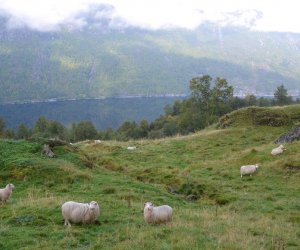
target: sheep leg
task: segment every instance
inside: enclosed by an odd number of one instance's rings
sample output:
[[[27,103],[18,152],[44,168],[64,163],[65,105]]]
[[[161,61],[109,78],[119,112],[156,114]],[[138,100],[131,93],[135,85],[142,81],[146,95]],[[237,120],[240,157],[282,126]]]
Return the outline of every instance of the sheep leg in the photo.
[[[69,221],[67,220],[66,219],[64,225],[70,227],[71,227],[71,225]]]

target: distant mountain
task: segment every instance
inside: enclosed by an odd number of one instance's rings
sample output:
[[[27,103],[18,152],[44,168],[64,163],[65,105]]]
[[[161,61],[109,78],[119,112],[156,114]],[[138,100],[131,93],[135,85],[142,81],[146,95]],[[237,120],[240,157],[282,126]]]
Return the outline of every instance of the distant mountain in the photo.
[[[138,95],[156,95],[188,93],[188,82],[192,77],[204,74],[226,78],[235,88],[236,93],[273,93],[277,86],[283,84],[292,93],[300,93],[300,34],[263,32],[252,31],[246,28],[209,23],[203,24],[195,30],[178,29],[160,30],[149,30],[118,26],[111,28],[108,21],[104,18],[96,21],[92,18],[88,19],[88,25],[79,29],[69,25],[63,26],[59,32],[43,32],[33,31],[25,28],[15,29],[7,29],[4,17],[0,23],[0,103],[17,101],[74,98],[87,98],[103,96]]]

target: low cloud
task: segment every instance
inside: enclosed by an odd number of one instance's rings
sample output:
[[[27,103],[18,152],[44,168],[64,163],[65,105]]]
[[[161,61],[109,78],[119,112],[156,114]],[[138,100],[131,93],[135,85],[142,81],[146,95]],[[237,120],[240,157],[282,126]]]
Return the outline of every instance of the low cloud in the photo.
[[[263,14],[261,11],[255,10],[240,10],[234,12],[224,13],[224,15],[223,19],[219,20],[219,23],[225,25],[239,26],[243,26],[249,28],[255,27],[256,26],[258,21],[263,18]]]
[[[279,0],[275,2],[270,0],[254,0],[250,1],[246,0],[233,0],[229,1],[209,0],[198,1],[192,0],[145,0],[141,1],[133,0],[37,0],[0,0],[0,16],[4,17],[6,21],[6,27],[11,29],[25,27],[40,31],[55,31],[60,29],[64,25],[68,25],[76,29],[80,29],[90,24],[99,25],[105,25],[111,27],[125,27],[132,26],[150,29],[166,29],[177,27],[192,29],[197,27],[202,23],[206,21],[216,22],[222,25],[231,25],[244,26],[254,29],[267,30],[290,31],[299,32],[300,28],[295,23],[295,17],[298,17],[297,9],[294,5],[294,0]]]
[[[27,28],[44,32],[59,30],[62,26],[66,25],[75,29],[79,29],[85,27],[88,23],[102,22],[107,21],[108,25],[118,23],[113,19],[120,19],[115,16],[115,8],[111,5],[107,4],[95,3],[92,1],[83,2],[75,1],[75,5],[71,6],[64,5],[66,1],[61,0],[62,5],[61,6],[57,0],[45,6],[36,5],[37,1],[35,0],[29,0],[27,6],[22,10],[22,5],[17,4],[17,0],[15,4],[2,4],[6,1],[0,1],[0,16],[6,20],[6,27],[9,29]]]

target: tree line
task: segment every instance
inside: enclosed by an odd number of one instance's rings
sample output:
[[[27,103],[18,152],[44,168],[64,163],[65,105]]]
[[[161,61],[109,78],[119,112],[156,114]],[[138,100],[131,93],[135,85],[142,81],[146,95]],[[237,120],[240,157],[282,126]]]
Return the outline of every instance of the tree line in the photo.
[[[214,79],[210,75],[205,75],[200,77],[195,77],[190,80],[189,87],[191,93],[189,98],[175,101],[172,105],[166,105],[164,109],[164,114],[158,117],[152,123],[145,120],[140,121],[139,123],[135,122],[126,121],[116,130],[109,128],[105,130],[98,131],[90,121],[82,121],[78,123],[74,123],[68,128],[59,122],[40,117],[36,122],[33,128],[29,128],[24,124],[20,124],[16,130],[6,129],[4,118],[0,118],[0,137],[5,138],[21,139],[38,138],[56,138],[70,142],[74,142],[89,139],[116,140],[120,140],[124,141],[132,139],[139,139],[146,138],[153,139],[171,136],[178,134],[187,134],[204,128],[216,122],[223,115],[234,110],[244,107],[251,106],[264,106],[285,105],[297,102],[300,100],[293,101],[282,84],[275,90],[273,98],[268,98],[262,97],[258,98],[254,95],[247,95],[243,98],[234,96],[234,88],[228,84],[226,79],[218,77]]]

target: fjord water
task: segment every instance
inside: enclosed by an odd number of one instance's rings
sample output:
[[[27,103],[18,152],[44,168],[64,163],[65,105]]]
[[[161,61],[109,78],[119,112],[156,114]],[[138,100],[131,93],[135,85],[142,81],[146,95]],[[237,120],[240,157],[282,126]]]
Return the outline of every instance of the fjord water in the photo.
[[[134,121],[138,122],[144,119],[152,121],[160,115],[164,113],[164,108],[166,104],[171,104],[176,100],[183,97],[133,97],[129,98],[116,98],[94,99],[71,100],[59,101],[53,101],[33,103],[11,104],[0,104],[0,117],[4,119],[7,127],[10,128],[16,128],[22,123],[29,127],[33,126],[39,117],[44,116],[46,119],[53,120],[60,122],[67,126],[71,125],[72,123],[84,120],[88,120],[92,122],[97,129],[116,128],[126,121]]]

